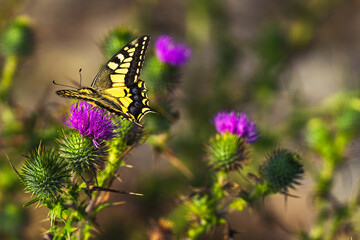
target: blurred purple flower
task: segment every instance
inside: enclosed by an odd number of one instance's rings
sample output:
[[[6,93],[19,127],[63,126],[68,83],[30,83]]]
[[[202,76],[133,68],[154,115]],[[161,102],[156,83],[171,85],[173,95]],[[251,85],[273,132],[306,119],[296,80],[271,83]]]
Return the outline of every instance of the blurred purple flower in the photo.
[[[117,134],[113,131],[119,127],[111,120],[111,115],[107,114],[105,110],[98,108],[89,103],[82,101],[71,105],[70,110],[70,115],[65,121],[65,125],[71,128],[74,128],[78,130],[80,135],[90,137],[97,148],[100,146],[98,141],[110,140]]]
[[[217,113],[214,117],[214,123],[217,131],[222,134],[226,133],[226,132],[237,135],[240,137],[244,138],[247,143],[252,143],[258,140],[258,133],[256,125],[254,121],[250,121],[245,113],[236,113],[233,111],[229,112],[223,111]]]
[[[176,43],[172,37],[166,35],[162,35],[157,39],[155,44],[156,50],[156,54],[160,61],[171,65],[180,67],[184,65],[188,60],[190,57],[191,53],[191,49],[189,48],[184,44],[182,44]]]
[[[218,113],[214,116],[214,120],[215,126],[217,131],[222,134],[226,132],[231,132],[229,133],[235,134],[235,133],[237,126],[237,120],[235,112],[233,111],[229,113],[228,113],[224,111]]]
[[[252,122],[248,122],[247,125],[246,137],[245,138],[248,143],[252,143],[257,141],[259,139],[258,132],[256,125],[254,121],[250,121]]]

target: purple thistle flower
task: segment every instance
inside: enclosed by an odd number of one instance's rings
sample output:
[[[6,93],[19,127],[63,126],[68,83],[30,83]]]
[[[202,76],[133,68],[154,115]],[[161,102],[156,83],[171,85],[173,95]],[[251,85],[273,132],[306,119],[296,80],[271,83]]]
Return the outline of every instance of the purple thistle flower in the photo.
[[[155,44],[156,50],[156,54],[160,61],[171,65],[180,67],[184,65],[188,60],[191,54],[191,49],[189,48],[184,44],[182,44],[176,43],[172,37],[166,35],[162,35],[157,39]]]
[[[258,140],[258,133],[256,125],[254,121],[250,121],[245,113],[235,113],[233,110],[229,113],[225,111],[222,111],[217,113],[214,117],[214,122],[216,130],[221,134],[223,134],[227,132],[238,136],[244,138],[247,143],[252,143]]]
[[[90,137],[97,148],[100,146],[98,141],[110,140],[117,134],[113,131],[119,127],[111,120],[111,116],[107,114],[105,110],[95,107],[92,104],[82,101],[71,105],[70,110],[70,115],[65,121],[65,125],[71,128],[74,128],[78,130],[80,135]]]

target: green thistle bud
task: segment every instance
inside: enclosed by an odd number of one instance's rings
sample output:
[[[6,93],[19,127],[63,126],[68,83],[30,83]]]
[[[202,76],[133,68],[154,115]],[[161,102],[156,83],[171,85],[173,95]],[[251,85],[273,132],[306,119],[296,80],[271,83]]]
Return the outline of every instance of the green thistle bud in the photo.
[[[173,90],[177,86],[179,82],[179,69],[175,66],[170,65],[162,62],[156,57],[152,55],[146,61],[142,74],[143,78],[146,79],[146,86],[149,91],[148,93],[150,97],[154,94],[165,94],[169,91]]]
[[[260,172],[268,183],[270,187],[273,192],[288,191],[288,187],[294,188],[294,184],[295,185],[301,184],[297,180],[301,179],[303,172],[304,174],[303,166],[300,161],[300,156],[296,153],[292,152],[287,149],[275,149],[272,153],[267,156],[267,161],[260,167]]]
[[[108,34],[103,41],[101,45],[102,46],[103,52],[106,58],[110,58],[122,48],[129,42],[135,38],[134,34],[131,32],[125,29],[120,28],[116,28],[108,33]]]
[[[5,56],[25,56],[30,55],[32,51],[34,46],[34,33],[30,23],[29,19],[25,17],[18,17],[15,21],[11,23],[9,27],[5,31],[1,39],[1,50]]]
[[[70,132],[69,134],[65,135],[59,140],[60,148],[60,155],[66,162],[70,166],[68,167],[77,174],[81,176],[84,174],[89,173],[93,174],[95,176],[96,171],[98,167],[101,163],[106,153],[106,149],[103,141],[99,143],[99,147],[94,146],[93,142],[90,138],[81,136],[75,132]]]
[[[216,135],[215,138],[211,138],[208,148],[208,156],[209,160],[208,164],[215,170],[226,170],[224,171],[235,170],[241,168],[244,161],[247,160],[247,154],[246,145],[243,139],[234,134],[226,133],[221,135],[219,134]]]
[[[64,185],[68,180],[69,176],[69,172],[67,164],[60,157],[58,153],[53,150],[49,151],[44,148],[40,147],[37,151],[32,152],[27,158],[22,168],[20,173],[20,177],[25,186],[28,191],[37,197],[40,201],[49,200],[53,199],[62,194]]]

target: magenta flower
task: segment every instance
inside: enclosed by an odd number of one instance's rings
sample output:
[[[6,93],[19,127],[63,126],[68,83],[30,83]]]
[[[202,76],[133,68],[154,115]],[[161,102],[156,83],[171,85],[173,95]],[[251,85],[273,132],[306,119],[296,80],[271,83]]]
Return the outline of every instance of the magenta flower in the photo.
[[[224,134],[225,132],[229,132],[233,134],[235,134],[237,126],[237,118],[235,112],[233,111],[229,113],[227,113],[223,111],[218,113],[214,116],[214,121],[216,129],[219,133]]]
[[[180,67],[182,66],[187,62],[191,55],[191,49],[189,48],[184,44],[182,44],[176,43],[172,37],[166,35],[162,35],[157,39],[155,43],[156,51],[156,55],[159,59],[162,62],[167,63],[171,65]]]
[[[111,116],[104,110],[94,106],[92,104],[82,101],[71,105],[70,110],[70,115],[65,121],[65,125],[71,128],[77,129],[82,137],[83,136],[90,137],[97,148],[101,145],[98,143],[104,140],[111,140],[116,135],[115,131],[119,126],[111,120]]]
[[[252,143],[258,140],[258,133],[256,125],[254,121],[250,121],[245,113],[235,113],[234,111],[228,112],[223,111],[217,113],[214,117],[214,122],[216,130],[221,134],[223,134],[227,132],[238,136],[244,138],[247,143]]]

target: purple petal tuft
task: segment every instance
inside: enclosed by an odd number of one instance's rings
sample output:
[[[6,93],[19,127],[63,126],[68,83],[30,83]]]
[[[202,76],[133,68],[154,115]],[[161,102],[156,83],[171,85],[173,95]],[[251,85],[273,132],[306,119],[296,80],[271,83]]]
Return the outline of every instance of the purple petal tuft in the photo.
[[[223,111],[217,113],[214,117],[214,122],[216,130],[221,134],[223,134],[227,132],[233,134],[237,135],[245,139],[248,143],[252,143],[258,140],[258,131],[256,125],[254,121],[250,121],[245,113],[236,113],[233,111],[229,112]]]
[[[86,102],[81,101],[71,105],[70,110],[70,114],[66,120],[65,118],[65,125],[71,128],[77,129],[80,135],[92,138],[95,147],[99,148],[99,142],[106,140],[111,140],[116,135],[115,131],[118,127],[111,119],[111,115],[107,114],[105,110],[98,108]]]
[[[156,54],[160,61],[171,65],[178,66],[178,67],[182,66],[187,62],[191,55],[191,49],[189,48],[184,44],[182,44],[176,43],[172,37],[165,35],[161,35],[157,40],[155,44],[156,50]]]

